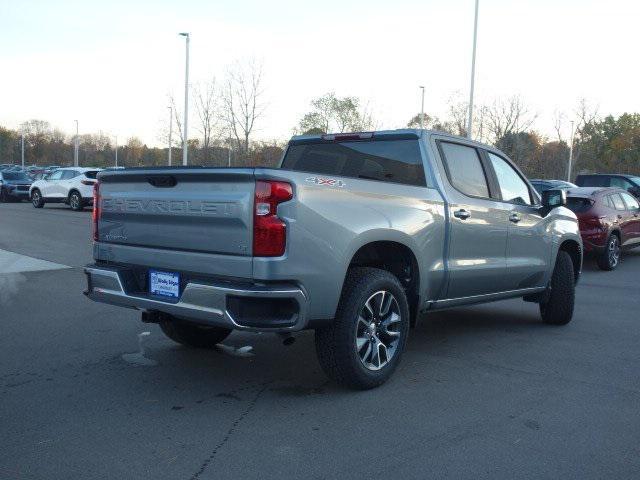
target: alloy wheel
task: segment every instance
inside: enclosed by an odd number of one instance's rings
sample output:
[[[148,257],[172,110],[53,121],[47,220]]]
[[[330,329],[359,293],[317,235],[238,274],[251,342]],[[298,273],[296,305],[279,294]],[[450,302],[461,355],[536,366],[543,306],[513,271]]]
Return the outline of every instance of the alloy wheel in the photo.
[[[608,254],[610,266],[614,268],[618,265],[620,258],[620,243],[617,236],[613,235],[610,240],[608,246]]]
[[[401,332],[401,312],[398,302],[392,293],[388,291],[378,291],[369,297],[360,310],[356,327],[355,346],[356,352],[363,366],[369,370],[375,371],[383,368],[389,363],[395,354],[400,340]]]

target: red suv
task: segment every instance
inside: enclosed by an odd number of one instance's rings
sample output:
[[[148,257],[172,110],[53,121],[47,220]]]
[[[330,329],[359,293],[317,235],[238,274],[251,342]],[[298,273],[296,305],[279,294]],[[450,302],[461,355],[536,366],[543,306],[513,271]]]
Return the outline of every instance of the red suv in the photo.
[[[598,266],[604,270],[613,270],[619,265],[621,250],[640,246],[640,206],[637,200],[624,190],[616,188],[598,188],[586,187],[584,188],[573,188],[567,191],[567,207],[577,215],[585,252],[591,252],[597,255]]]

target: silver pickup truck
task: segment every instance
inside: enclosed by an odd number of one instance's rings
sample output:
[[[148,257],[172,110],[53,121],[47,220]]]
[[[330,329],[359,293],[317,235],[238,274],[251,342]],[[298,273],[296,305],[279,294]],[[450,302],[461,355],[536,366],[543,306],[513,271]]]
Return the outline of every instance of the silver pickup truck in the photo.
[[[99,173],[94,195],[94,263],[86,267],[88,297],[92,300],[141,310],[143,322],[157,322],[168,337],[185,345],[208,348],[224,340],[234,330],[274,332],[287,336],[304,329],[315,329],[316,349],[322,369],[334,380],[355,388],[371,388],[387,380],[399,363],[410,330],[420,312],[516,297],[539,303],[542,321],[560,326],[572,320],[575,286],[582,266],[582,245],[575,214],[563,206],[567,198],[562,190],[548,190],[540,198],[523,175],[503,153],[491,147],[459,137],[423,130],[397,130],[363,133],[292,137],[278,168],[138,168]]]

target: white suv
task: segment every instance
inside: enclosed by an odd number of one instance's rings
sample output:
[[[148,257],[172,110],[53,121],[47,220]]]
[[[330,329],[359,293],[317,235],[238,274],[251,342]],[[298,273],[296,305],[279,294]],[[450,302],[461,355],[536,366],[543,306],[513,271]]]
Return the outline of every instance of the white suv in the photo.
[[[97,168],[75,167],[57,169],[52,173],[40,180],[33,182],[29,192],[32,203],[35,208],[42,208],[45,203],[66,203],[74,210],[79,211],[93,202],[93,186],[96,182],[96,175],[101,170]]]

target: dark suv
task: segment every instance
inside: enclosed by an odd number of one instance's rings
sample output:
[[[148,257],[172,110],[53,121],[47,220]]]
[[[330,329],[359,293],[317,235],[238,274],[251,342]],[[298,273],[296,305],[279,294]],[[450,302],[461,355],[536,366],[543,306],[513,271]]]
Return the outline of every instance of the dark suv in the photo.
[[[578,175],[576,179],[576,184],[581,187],[607,187],[620,188],[628,192],[637,198],[640,198],[640,177],[636,176],[619,174],[585,174],[583,175]]]

